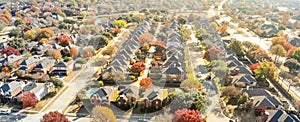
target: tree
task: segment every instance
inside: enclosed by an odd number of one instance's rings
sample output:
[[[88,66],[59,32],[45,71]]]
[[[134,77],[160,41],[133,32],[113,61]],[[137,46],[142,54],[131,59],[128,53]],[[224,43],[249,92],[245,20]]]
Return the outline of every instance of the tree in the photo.
[[[152,80],[149,78],[143,78],[140,82],[140,86],[142,89],[146,89],[152,87]]]
[[[94,54],[90,48],[85,48],[83,51],[83,57],[88,58],[93,56]]]
[[[254,73],[257,79],[258,78],[263,78],[261,79],[266,78],[272,80],[277,80],[278,76],[278,69],[274,63],[272,62],[265,62],[267,61],[260,63],[260,65],[255,71],[254,69]]]
[[[64,46],[68,46],[70,43],[71,39],[68,35],[64,34],[62,34],[58,37],[59,43],[60,45]]]
[[[24,47],[24,40],[21,38],[14,38],[8,42],[8,46],[9,45],[12,47],[17,49],[20,48]]]
[[[48,44],[49,42],[50,41],[46,38],[41,38],[43,39],[40,39],[39,43],[42,44]]]
[[[61,80],[54,77],[53,76],[50,80],[50,82],[52,82],[55,87],[55,88],[59,88],[63,87],[63,81],[61,81]]]
[[[50,29],[48,28],[44,28],[42,29],[38,29],[38,38],[41,38],[39,39],[44,38],[49,38],[54,36],[54,32]]]
[[[226,87],[226,88],[222,90],[221,96],[228,100],[227,103],[234,104],[234,105],[238,104],[238,101],[241,95],[242,95],[242,91],[238,89],[234,86],[230,86]]]
[[[91,41],[93,41],[89,43],[91,43],[97,47],[98,48],[100,48],[106,46],[110,41],[108,38],[102,35],[98,36],[93,37]]]
[[[292,58],[291,59],[287,59],[284,64],[284,66],[288,67],[290,70],[290,71],[297,70],[300,68],[300,64],[296,59]]]
[[[15,20],[14,24],[16,27],[20,25],[25,25],[25,23],[22,19],[19,19]]]
[[[62,58],[62,56],[60,50],[50,49],[49,52],[49,56],[50,56],[55,59],[57,60],[61,60]]]
[[[125,76],[124,72],[117,70],[118,71],[114,71],[109,74],[107,78],[106,76],[106,79],[109,79],[109,77],[113,78],[111,79],[117,82],[121,82],[125,81],[126,77],[126,74]]]
[[[131,67],[131,72],[138,73],[139,73],[145,70],[146,68],[146,66],[144,62],[136,62],[138,63],[134,63]]]
[[[106,37],[110,40],[112,40],[114,36],[109,32],[103,32],[102,35]]]
[[[229,44],[227,48],[230,50],[234,51],[235,52],[237,56],[244,56],[245,55],[242,43],[239,41],[235,40],[233,41]]]
[[[207,108],[211,102],[207,97],[207,94],[203,92],[200,92],[196,89],[191,89],[189,90],[184,92],[178,93],[170,93],[168,98],[171,102],[170,104],[171,112],[174,112],[179,109],[196,109],[202,111],[200,112],[205,112]]]
[[[173,122],[206,122],[206,120],[200,116],[200,114],[198,110],[192,110],[184,109],[180,109],[182,110],[177,110],[175,113],[174,117]]]
[[[26,91],[22,93],[20,99],[20,100],[22,103],[24,108],[31,107],[35,108],[36,104],[37,106],[38,100],[34,93],[28,92],[30,91]]]
[[[223,25],[218,27],[218,31],[220,32],[220,35],[224,36],[228,34],[227,32],[228,28],[229,27]]]
[[[297,48],[294,53],[295,54],[291,55],[291,58],[293,58],[297,60],[299,63],[300,61],[300,48]]]
[[[116,20],[112,23],[114,27],[122,28],[126,28],[127,26],[127,22],[124,20]]]
[[[184,89],[186,91],[190,89],[195,88],[199,90],[200,92],[202,88],[202,83],[201,83],[197,80],[189,78],[185,80],[180,84],[180,87]]]
[[[247,93],[243,93],[240,97],[238,101],[238,104],[245,104],[243,103],[247,102],[248,98],[249,100],[249,95]]]
[[[37,36],[35,31],[33,30],[29,30],[25,32],[24,37],[25,40],[29,39],[30,40],[35,40]]]
[[[2,72],[6,73],[10,73],[11,71],[11,69],[10,68],[6,66],[7,67],[2,68]]]
[[[142,45],[146,44],[144,43],[149,44],[151,41],[152,43],[152,41],[154,37],[152,34],[148,33],[144,33],[140,35],[138,39],[139,43]]]
[[[87,60],[83,58],[77,58],[75,62],[82,65],[83,64],[87,63]]]
[[[245,22],[240,22],[238,26],[242,28],[246,28],[247,26]]]
[[[253,71],[259,67],[259,63],[256,63],[251,65],[250,64],[249,68],[252,72]]]
[[[205,53],[203,58],[207,60],[208,61],[216,60],[221,59],[224,53],[221,49],[216,47],[217,48],[212,48],[207,50]]]
[[[283,45],[284,45],[286,41],[287,40],[283,37],[274,37],[271,41],[273,46],[274,45],[278,45],[276,44]]]
[[[95,106],[92,111],[93,121],[98,122],[117,122],[117,120],[113,112],[110,108],[101,106]]]
[[[82,18],[85,19],[87,17],[88,13],[86,11],[82,11],[81,14]]]
[[[9,37],[21,37],[22,34],[21,29],[15,28],[17,29],[12,29],[9,34]]]
[[[77,51],[76,46],[75,48],[74,46],[70,48],[70,56],[73,57],[73,58],[78,56],[79,54],[78,49]]]
[[[20,54],[19,50],[9,46],[5,47],[2,49],[2,54],[6,54],[7,56],[12,55],[20,55]]]
[[[277,62],[278,58],[278,56],[282,56],[282,57],[286,56],[286,52],[283,46],[279,44],[276,45],[271,47],[270,52],[275,55],[275,62]]]
[[[33,19],[27,17],[23,19],[26,25],[30,25],[30,24],[32,20]]]
[[[187,23],[187,19],[182,17],[178,17],[177,21],[178,19],[178,24],[182,25]]]
[[[66,117],[64,114],[57,112],[59,111],[53,111],[55,112],[50,112],[42,116],[44,117],[41,119],[41,122],[70,122]]]
[[[117,51],[117,47],[115,46],[110,45],[110,46],[107,47],[103,49],[102,54],[103,55],[109,55],[111,58],[113,54]]]
[[[151,46],[155,46],[156,53],[157,52],[161,52],[166,49],[166,43],[164,41],[158,40],[156,41],[154,41],[148,44]]]

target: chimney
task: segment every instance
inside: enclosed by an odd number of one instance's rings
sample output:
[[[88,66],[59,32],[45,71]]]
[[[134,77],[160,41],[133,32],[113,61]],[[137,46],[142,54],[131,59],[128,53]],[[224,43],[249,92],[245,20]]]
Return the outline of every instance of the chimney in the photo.
[[[235,68],[235,72],[234,75],[238,75],[239,73],[239,68]]]

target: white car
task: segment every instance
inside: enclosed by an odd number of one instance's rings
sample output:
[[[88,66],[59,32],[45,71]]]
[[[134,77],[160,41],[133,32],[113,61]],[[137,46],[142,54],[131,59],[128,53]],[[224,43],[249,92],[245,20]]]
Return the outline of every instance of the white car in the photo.
[[[1,109],[0,112],[0,114],[7,114],[5,115],[11,114],[11,110],[9,109]]]

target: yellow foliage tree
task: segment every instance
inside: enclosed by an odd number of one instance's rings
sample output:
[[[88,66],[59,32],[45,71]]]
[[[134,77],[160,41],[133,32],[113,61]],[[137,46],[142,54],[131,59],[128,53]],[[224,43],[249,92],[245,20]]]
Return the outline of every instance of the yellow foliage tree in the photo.
[[[117,122],[117,120],[113,112],[110,108],[101,106],[97,106],[95,107],[94,107],[92,111],[93,117],[93,121],[98,122]]]

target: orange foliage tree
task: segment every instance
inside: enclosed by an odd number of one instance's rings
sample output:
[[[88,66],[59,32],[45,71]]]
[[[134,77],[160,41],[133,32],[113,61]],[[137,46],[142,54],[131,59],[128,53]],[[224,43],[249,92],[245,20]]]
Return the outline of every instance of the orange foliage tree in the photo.
[[[53,58],[57,60],[61,60],[62,58],[62,56],[60,50],[51,49],[50,51],[49,49],[49,55]]]
[[[4,67],[3,69],[2,67],[2,72],[6,73],[10,73],[12,71],[8,68],[10,67]]]
[[[206,122],[206,120],[201,117],[198,110],[194,110],[180,109],[182,110],[177,110],[175,113],[173,120],[173,122]]]
[[[70,56],[73,57],[77,57],[79,54],[78,50],[74,47],[71,47],[70,50]]]
[[[20,98],[20,99],[22,102],[24,108],[31,107],[35,108],[35,107],[38,102],[38,100],[36,96],[34,96],[36,95],[28,91],[27,91],[23,93],[22,94]]]
[[[41,38],[43,39],[40,39],[39,43],[42,44],[48,44],[49,42],[50,41],[46,38]]]
[[[259,67],[259,63],[255,63],[255,64],[250,65],[250,67],[249,67],[251,71],[253,71]]]
[[[31,23],[32,19],[27,17],[22,20],[24,21],[26,25],[29,25]]]
[[[140,82],[140,86],[142,89],[146,89],[151,87],[152,85],[152,80],[149,78],[143,78]]]
[[[38,29],[38,37],[41,38],[49,38],[54,36],[54,32],[50,29],[48,28],[44,28],[42,29]]]
[[[64,46],[68,46],[70,42],[71,38],[67,35],[63,34],[61,34],[58,38],[60,45]]]
[[[138,63],[134,63],[131,68],[131,71],[135,73],[139,73],[145,70],[146,68],[146,66],[144,62],[136,62]]]

